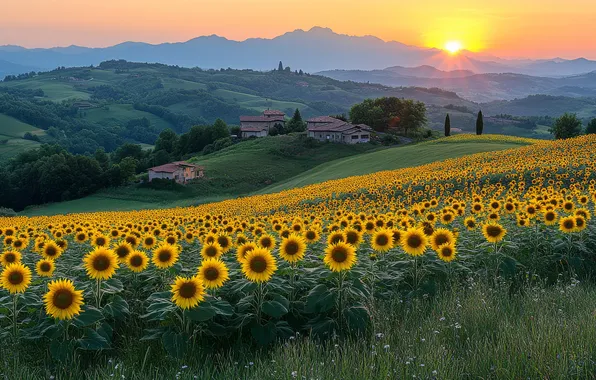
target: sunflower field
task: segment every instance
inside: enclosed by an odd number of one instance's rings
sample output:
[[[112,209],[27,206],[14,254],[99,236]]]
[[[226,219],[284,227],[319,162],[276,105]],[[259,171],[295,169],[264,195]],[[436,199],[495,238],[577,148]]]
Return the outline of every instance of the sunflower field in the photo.
[[[596,199],[596,135],[557,141],[528,141],[533,145],[497,152],[478,154],[417,167],[347,178],[271,194],[241,198],[189,208],[62,215],[57,216],[0,218],[0,339],[20,347],[37,346],[54,361],[66,363],[75,356],[116,348],[130,335],[145,341],[157,341],[171,357],[182,357],[197,347],[230,346],[240,341],[263,347],[301,334],[322,340],[374,332],[374,315],[381,301],[433,296],[470,277],[514,293],[534,284],[552,284],[592,278],[596,269],[596,228],[591,221]],[[513,138],[489,135],[494,140]],[[474,139],[456,136],[448,139]]]

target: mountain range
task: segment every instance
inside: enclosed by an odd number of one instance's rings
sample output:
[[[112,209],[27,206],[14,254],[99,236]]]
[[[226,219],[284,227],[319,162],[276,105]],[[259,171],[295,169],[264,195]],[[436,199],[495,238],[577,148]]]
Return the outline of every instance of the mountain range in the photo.
[[[315,27],[307,31],[296,30],[271,39],[253,38],[242,41],[231,40],[215,35],[198,37],[185,42],[154,44],[138,42],[127,42],[104,48],[90,48],[77,46],[29,49],[12,45],[0,46],[0,78],[6,75],[27,72],[32,69],[49,70],[61,66],[67,67],[96,65],[103,61],[117,59],[139,62],[161,63],[185,67],[254,69],[259,70],[275,69],[279,60],[293,69],[301,69],[307,72],[316,72],[339,69],[346,70],[374,70],[398,66],[406,67],[431,66],[439,70],[450,71],[457,70],[458,75],[468,77],[463,73],[470,71],[476,74],[497,73],[512,73],[536,76],[557,77],[584,74],[596,70],[596,62],[582,58],[571,60],[556,58],[549,60],[508,60],[480,53],[465,51],[452,55],[442,50],[411,46],[395,41],[387,42],[373,36],[352,36],[336,33],[327,28]]]

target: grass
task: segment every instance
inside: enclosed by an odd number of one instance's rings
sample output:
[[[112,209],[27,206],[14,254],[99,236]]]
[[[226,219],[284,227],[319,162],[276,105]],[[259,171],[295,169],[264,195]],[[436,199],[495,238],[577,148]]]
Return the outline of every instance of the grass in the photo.
[[[16,139],[12,138],[5,140],[0,134],[0,162],[11,158],[21,153],[31,149],[39,147],[40,143],[33,141],[21,139]],[[1,143],[4,139],[7,143]]]
[[[85,118],[92,122],[104,125],[124,125],[130,120],[142,118],[147,118],[153,126],[162,129],[173,128],[172,124],[161,118],[150,113],[134,109],[132,104],[112,104],[105,108],[96,108],[85,111]]]
[[[51,79],[48,75],[41,78],[33,78],[24,80],[5,82],[4,85],[9,87],[13,87],[23,89],[30,89],[34,90],[41,89],[44,91],[45,99],[53,101],[60,102],[64,100],[75,99],[83,99],[85,100],[90,98],[90,94],[79,90],[75,89],[74,84],[75,82],[60,81],[56,79]]]
[[[30,132],[33,134],[42,134],[46,132],[29,124],[22,122],[15,118],[4,114],[0,114],[0,135],[17,138],[22,138],[26,132]]]
[[[521,145],[513,142],[477,142],[473,143],[465,142],[449,142],[442,144],[418,144],[392,148],[341,159],[326,163],[304,172],[286,181],[269,186],[259,191],[259,193],[272,193],[335,179],[367,174],[375,172],[417,166],[433,162],[462,156],[470,154],[514,148]]]
[[[0,345],[0,376],[11,379],[33,379],[54,377],[58,379],[93,379],[116,378],[136,379],[155,378],[200,379],[326,379],[433,378],[451,379],[482,378],[486,379],[541,378],[593,378],[596,368],[596,339],[595,308],[596,290],[593,285],[572,283],[568,285],[528,288],[524,293],[509,294],[507,287],[489,287],[479,283],[471,282],[465,286],[456,286],[433,299],[395,300],[382,303],[375,314],[374,328],[362,336],[321,342],[299,335],[268,349],[258,350],[244,342],[230,342],[228,347],[209,346],[202,351],[196,350],[182,361],[167,357],[159,343],[122,342],[120,349],[90,356],[82,351],[71,366],[47,365],[47,354],[36,350],[33,342],[17,351],[6,345]]]

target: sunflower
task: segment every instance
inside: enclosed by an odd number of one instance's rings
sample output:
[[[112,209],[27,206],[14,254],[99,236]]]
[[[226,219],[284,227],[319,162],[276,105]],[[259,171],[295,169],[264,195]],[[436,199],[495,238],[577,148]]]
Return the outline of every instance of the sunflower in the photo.
[[[219,245],[222,252],[223,253],[225,253],[231,249],[233,244],[232,240],[229,236],[225,235],[218,235],[216,239],[216,241]]]
[[[80,314],[83,303],[83,290],[76,290],[72,281],[70,280],[57,280],[49,283],[48,286],[49,291],[45,294],[44,299],[46,313],[53,318],[63,320],[69,320]]]
[[[408,254],[415,256],[419,256],[423,254],[425,250],[428,243],[427,238],[423,231],[418,228],[408,228],[402,235],[400,243],[403,250]]]
[[[62,255],[63,251],[54,241],[50,240],[46,241],[43,247],[41,252],[43,257],[46,259],[52,260],[56,260],[58,258]]]
[[[20,252],[18,251],[7,251],[1,254],[0,255],[0,265],[4,267],[14,263],[20,263],[21,261],[22,256]]]
[[[78,243],[82,243],[86,242],[89,237],[88,236],[86,232],[82,231],[75,233],[75,241]]]
[[[305,239],[308,243],[313,243],[319,240],[320,238],[319,233],[315,230],[311,229],[307,229],[309,230],[304,231],[303,235]]]
[[[213,258],[219,259],[222,255],[223,254],[223,250],[221,246],[218,242],[213,242],[209,243],[205,243],[202,248],[200,254],[201,252],[201,255],[204,259]]]
[[[174,246],[170,245],[166,243],[162,243],[161,245],[156,248],[153,252],[152,261],[155,266],[160,269],[166,269],[173,266],[178,260],[179,256],[179,250]]]
[[[149,260],[147,256],[143,251],[139,251],[135,250],[130,253],[126,258],[126,263],[128,267],[132,272],[139,273],[143,271],[147,268]]]
[[[142,237],[142,246],[147,249],[152,249],[157,243],[157,239],[152,235],[148,234]]]
[[[438,228],[430,237],[430,245],[433,250],[438,252],[440,246],[444,244],[448,244],[455,243],[455,239],[454,235],[450,230],[443,228]]]
[[[257,248],[258,248],[256,244],[252,242],[248,242],[238,247],[237,252],[237,261],[241,263],[245,260],[246,255],[251,251]]]
[[[338,272],[346,270],[350,270],[357,260],[356,256],[355,247],[349,244],[342,242],[337,242],[339,243],[329,245],[326,247],[325,252],[324,262],[333,272]]]
[[[91,244],[95,247],[108,247],[110,242],[110,238],[100,233],[92,235]]]
[[[371,238],[371,245],[374,250],[380,252],[386,252],[393,248],[394,244],[393,237],[393,231],[386,229],[379,229],[374,232]]]
[[[13,239],[12,246],[14,250],[22,250],[26,248],[28,244],[28,242],[26,239],[22,238],[18,238],[14,240]]]
[[[361,244],[362,240],[362,236],[361,232],[353,228],[348,228],[343,231],[344,239],[343,241],[354,246],[354,247],[358,247]]]
[[[507,231],[504,227],[497,223],[488,223],[483,225],[482,230],[483,234],[488,242],[495,243],[500,242],[503,238],[507,232]]]
[[[273,274],[277,269],[276,261],[270,251],[264,248],[256,248],[247,254],[244,261],[241,263],[242,267],[242,271],[248,279],[253,282],[264,282],[269,281]]]
[[[556,224],[558,216],[557,212],[553,210],[549,210],[545,212],[543,216],[545,225],[552,225]]]
[[[44,259],[37,261],[36,268],[36,273],[41,277],[50,277],[52,276],[55,269],[55,265],[53,260]]]
[[[274,237],[268,234],[262,234],[259,238],[257,242],[257,245],[262,248],[264,248],[268,250],[272,250],[274,249],[276,245],[276,241]]]
[[[440,245],[436,251],[439,258],[444,261],[448,262],[452,261],[455,257],[456,255],[456,251],[454,243],[446,243],[441,245]]]
[[[574,217],[573,216],[569,216],[567,217],[561,218],[559,221],[559,230],[565,233],[570,233],[575,231],[576,225],[576,221]]]
[[[138,237],[133,234],[129,234],[125,236],[124,241],[128,243],[132,247],[136,249],[137,248],[139,244],[139,240]]]
[[[585,218],[583,216],[577,215],[575,217],[575,223],[576,227],[575,228],[575,232],[580,232],[584,230],[587,227]]]
[[[31,281],[31,270],[27,267],[20,263],[14,263],[5,267],[1,275],[0,282],[1,286],[12,294],[19,293],[24,293]]]
[[[131,244],[125,241],[122,241],[116,245],[113,249],[114,253],[118,256],[118,261],[121,263],[126,263],[127,261],[127,257],[133,250],[133,248]]]
[[[205,290],[203,283],[197,276],[188,278],[178,276],[175,280],[174,284],[171,285],[172,301],[179,307],[183,309],[188,309],[196,307],[200,302],[204,300]]]
[[[344,233],[340,231],[336,231],[328,235],[327,240],[327,244],[335,244],[339,242],[343,242],[345,238],[344,235]]]
[[[279,250],[279,254],[281,258],[288,262],[293,263],[300,261],[304,256],[306,249],[306,243],[302,237],[298,234],[292,233],[287,238],[283,238]]]
[[[104,280],[110,279],[114,275],[118,265],[118,257],[113,251],[103,247],[97,247],[95,250],[87,254],[83,260],[87,273],[91,279]]]
[[[213,258],[210,258],[203,260],[198,270],[197,278],[201,279],[205,286],[205,287],[214,289],[222,286],[229,278],[229,272],[227,267],[221,260]]]

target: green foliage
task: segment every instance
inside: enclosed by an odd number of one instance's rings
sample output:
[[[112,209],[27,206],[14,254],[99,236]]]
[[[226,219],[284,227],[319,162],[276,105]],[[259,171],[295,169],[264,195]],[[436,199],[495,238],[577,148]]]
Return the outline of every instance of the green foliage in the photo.
[[[586,134],[592,134],[596,133],[596,118],[594,118],[590,120],[590,121],[587,125],[586,130]]]
[[[426,107],[424,103],[408,99],[402,99],[394,97],[384,97],[375,99],[367,99],[363,102],[352,106],[350,113],[350,118],[353,124],[365,124],[371,126],[374,130],[383,132],[389,129],[394,129],[407,136],[409,134],[423,127],[427,123],[426,114]]]
[[[476,125],[476,135],[482,135],[484,127],[484,121],[482,111],[479,111],[477,116]]]
[[[294,113],[292,118],[287,122],[285,127],[285,131],[280,131],[281,134],[285,133],[298,132],[302,132],[306,130],[306,124],[303,120],[299,109],[296,109]]]
[[[447,137],[451,135],[451,126],[449,114],[447,114],[445,118],[444,135]]]
[[[582,121],[578,118],[576,114],[565,113],[565,114],[555,120],[554,125],[548,130],[553,134],[556,139],[565,139],[579,136],[582,132]]]

